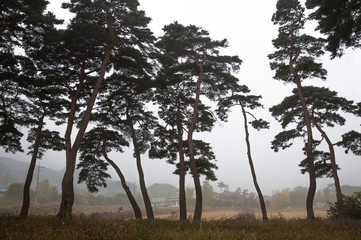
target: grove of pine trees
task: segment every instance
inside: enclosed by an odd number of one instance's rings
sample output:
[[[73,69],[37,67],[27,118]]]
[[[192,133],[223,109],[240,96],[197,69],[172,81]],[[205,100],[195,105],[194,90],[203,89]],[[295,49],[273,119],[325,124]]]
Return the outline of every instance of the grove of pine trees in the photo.
[[[179,175],[179,221],[187,221],[187,210],[185,176],[190,173],[194,182],[195,196],[194,221],[201,221],[203,199],[201,176],[208,180],[216,180],[217,158],[210,144],[203,139],[195,139],[194,133],[211,132],[218,121],[227,122],[230,111],[238,106],[241,113],[247,149],[247,157],[264,220],[268,219],[260,183],[258,182],[252,152],[257,146],[250,139],[249,125],[258,130],[270,128],[269,123],[253,114],[251,110],[264,107],[260,101],[262,96],[250,95],[250,89],[237,78],[242,62],[239,56],[225,54],[228,44],[227,39],[213,40],[208,31],[198,26],[192,25],[185,26],[175,21],[163,27],[163,36],[156,39],[149,27],[150,19],[139,7],[139,0],[73,0],[61,5],[74,15],[65,28],[58,27],[64,22],[46,10],[48,2],[44,0],[22,0],[18,1],[0,1],[0,143],[6,152],[16,153],[22,151],[21,139],[28,130],[29,153],[31,157],[28,172],[24,186],[23,202],[20,217],[27,218],[30,205],[30,188],[36,163],[47,150],[64,151],[64,161],[66,168],[61,187],[61,202],[57,216],[62,219],[71,220],[74,201],[74,173],[76,168],[80,169],[79,182],[85,182],[90,192],[95,192],[107,183],[109,165],[116,171],[137,219],[142,217],[139,205],[129,188],[122,167],[122,153],[110,158],[110,152],[123,152],[123,148],[131,146],[147,218],[155,219],[146,184],[142,161],[143,154],[148,154],[149,158],[162,159],[175,166],[174,174]],[[361,104],[338,96],[336,92],[325,87],[305,86],[306,81],[327,80],[327,71],[319,60],[329,50],[332,58],[341,57],[346,48],[360,46],[360,15],[361,1],[336,1],[306,0],[306,7],[312,12],[307,16],[304,8],[298,0],[279,0],[271,20],[278,28],[278,36],[273,40],[274,52],[268,55],[275,79],[294,86],[294,90],[279,104],[269,109],[273,117],[280,123],[283,130],[275,136],[271,144],[274,151],[291,147],[295,138],[300,138],[304,141],[303,151],[305,156],[299,156],[302,173],[309,174],[309,184],[306,202],[307,218],[314,220],[313,205],[318,177],[327,176],[333,178],[336,190],[338,218],[345,218],[336,157],[334,147],[340,147],[361,156],[361,134],[358,128],[342,135],[338,142],[332,142],[328,135],[328,128],[346,124],[345,113],[361,117]],[[305,24],[312,18],[318,22],[317,28],[326,38],[317,38],[303,32]],[[46,128],[46,123],[51,121],[66,128],[63,137],[56,131]],[[152,103],[158,110],[152,111],[149,107]],[[327,150],[318,148],[324,142]]]

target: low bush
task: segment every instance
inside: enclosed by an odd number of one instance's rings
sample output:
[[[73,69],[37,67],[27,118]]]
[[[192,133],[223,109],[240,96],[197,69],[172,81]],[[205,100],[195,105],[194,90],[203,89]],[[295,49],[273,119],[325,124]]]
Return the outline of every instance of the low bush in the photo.
[[[361,219],[361,192],[356,192],[351,195],[347,196],[343,195],[343,200],[345,215],[346,218],[351,219]],[[327,212],[327,214],[328,218],[333,219],[337,219],[338,215],[337,207],[337,203],[330,204],[330,208]]]

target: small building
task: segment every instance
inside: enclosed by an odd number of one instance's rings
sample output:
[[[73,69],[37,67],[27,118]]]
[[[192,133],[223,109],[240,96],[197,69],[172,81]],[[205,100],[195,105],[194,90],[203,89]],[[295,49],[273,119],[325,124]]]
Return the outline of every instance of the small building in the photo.
[[[152,206],[157,207],[179,207],[179,200],[178,198],[174,198],[170,197],[168,198],[152,198],[151,201]]]
[[[7,188],[0,188],[0,197],[2,197],[3,198],[5,194],[8,190]]]
[[[168,198],[169,207],[179,207],[179,198]]]
[[[224,203],[234,203],[241,198],[239,192],[233,192],[226,190],[222,193],[218,194],[217,193],[214,197],[220,201]]]
[[[8,190],[7,188],[0,188],[0,194],[6,193]]]

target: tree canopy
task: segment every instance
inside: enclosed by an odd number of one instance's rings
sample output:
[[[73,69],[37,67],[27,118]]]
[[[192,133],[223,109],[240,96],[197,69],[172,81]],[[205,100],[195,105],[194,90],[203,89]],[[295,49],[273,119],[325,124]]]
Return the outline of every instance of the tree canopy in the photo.
[[[306,0],[306,7],[315,11],[310,14],[310,18],[317,20],[318,26],[315,28],[327,36],[327,44],[326,49],[331,52],[331,57],[333,58],[342,56],[345,49],[351,47],[359,47],[361,42],[361,0],[355,0],[350,1],[330,0],[326,1],[320,0]]]
[[[208,181],[217,181],[218,158],[209,141],[195,135],[205,132],[210,134],[219,121],[227,122],[232,108],[238,105],[243,115],[247,155],[265,221],[267,217],[263,197],[257,181],[251,153],[249,124],[257,130],[270,128],[269,123],[253,114],[253,110],[263,107],[260,95],[251,95],[250,90],[237,75],[242,63],[239,56],[226,53],[229,44],[226,39],[214,40],[206,29],[192,24],[186,25],[175,22],[165,25],[161,37],[155,38],[148,26],[151,20],[139,7],[138,0],[75,0],[64,2],[61,6],[73,16],[62,30],[56,26],[64,22],[47,11],[48,1],[40,0],[0,1],[0,145],[7,152],[23,151],[22,138],[28,131],[29,153],[32,157],[24,187],[22,216],[26,216],[30,205],[30,187],[37,158],[41,159],[47,150],[59,151],[65,150],[64,160],[66,168],[61,186],[61,203],[58,217],[71,220],[74,201],[74,173],[78,156],[80,172],[79,182],[85,182],[90,192],[96,192],[107,184],[109,164],[116,170],[137,219],[142,217],[139,207],[127,184],[121,168],[110,156],[113,151],[123,152],[123,147],[131,146],[139,177],[139,182],[148,218],[154,219],[153,209],[147,191],[142,162],[144,157],[164,159],[175,166],[174,174],[179,175],[179,187],[180,221],[187,221],[185,176],[190,173],[193,177],[195,194],[194,220],[201,220],[203,202],[213,200],[214,192]],[[296,85],[290,96],[286,96],[281,103],[270,108],[273,117],[280,123],[283,130],[275,136],[271,146],[274,151],[291,147],[295,138],[302,138],[304,145],[302,149],[307,158],[300,156],[301,173],[309,173],[310,183],[306,206],[309,219],[314,219],[313,204],[316,188],[316,177],[333,177],[337,181],[337,166],[335,160],[334,146],[344,147],[346,153],[351,152],[361,156],[361,134],[356,128],[340,136],[341,140],[332,142],[328,134],[330,128],[345,125],[348,114],[361,117],[361,103],[355,104],[325,87],[305,86],[305,80],[326,80],[327,72],[320,59],[328,49],[332,57],[341,56],[348,47],[360,47],[361,1],[307,0],[305,6],[313,11],[308,17],[299,0],[278,0],[271,21],[278,26],[278,36],[272,41],[275,51],[268,55],[275,80]],[[327,38],[314,37],[304,31],[307,21],[312,19],[318,22],[317,29]],[[58,125],[65,124],[64,136],[46,125],[51,121]],[[56,199],[57,189],[51,188],[52,199]],[[201,177],[206,179],[203,183],[204,199],[202,193]],[[49,183],[44,183],[44,188],[51,189]],[[221,181],[218,186],[222,189],[226,186]],[[322,145],[326,142],[329,149],[325,150]],[[245,191],[243,195],[255,197]],[[335,183],[337,192],[341,187]],[[266,89],[274,94],[273,89]]]

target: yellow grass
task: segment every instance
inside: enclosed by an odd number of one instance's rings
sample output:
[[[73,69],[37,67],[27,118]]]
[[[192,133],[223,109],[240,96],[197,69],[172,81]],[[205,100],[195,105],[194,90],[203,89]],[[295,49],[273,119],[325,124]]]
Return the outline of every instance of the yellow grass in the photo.
[[[262,215],[260,211],[247,211],[228,209],[223,209],[225,210],[206,211],[202,213],[202,220],[217,220],[237,218],[240,214],[246,213],[250,213],[255,215],[256,219],[262,219]],[[292,219],[306,219],[307,215],[306,210],[300,209],[282,209],[278,210],[269,210],[268,215],[269,219],[279,219],[281,218],[289,220]],[[314,214],[316,218],[326,218],[327,214],[326,210],[314,210]],[[169,214],[160,214],[155,216],[157,218],[162,219],[173,218],[178,217],[170,214]],[[192,213],[189,213],[190,218]]]

